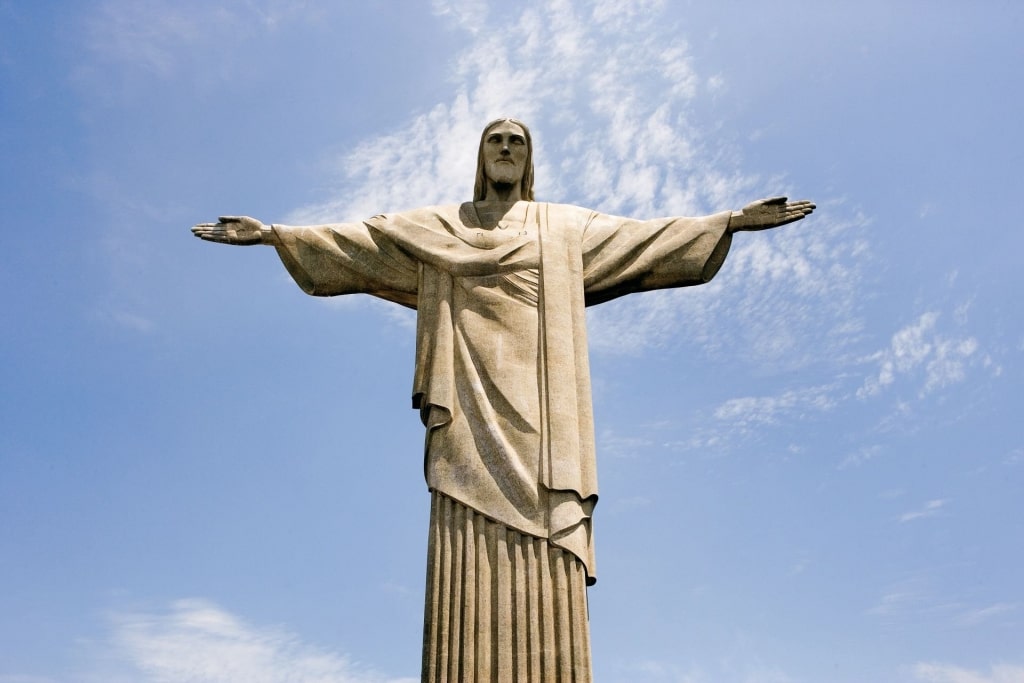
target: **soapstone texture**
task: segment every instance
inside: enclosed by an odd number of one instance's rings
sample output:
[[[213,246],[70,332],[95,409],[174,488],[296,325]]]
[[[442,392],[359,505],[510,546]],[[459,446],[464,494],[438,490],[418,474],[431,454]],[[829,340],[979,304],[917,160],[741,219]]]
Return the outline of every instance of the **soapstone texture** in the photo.
[[[478,681],[589,682],[591,678],[586,588],[597,580],[591,518],[597,499],[596,464],[584,308],[634,292],[709,282],[725,261],[734,231],[766,229],[804,218],[815,206],[778,197],[705,217],[640,220],[611,216],[574,206],[534,202],[532,148],[528,127],[516,120],[502,119],[487,125],[481,138],[474,201],[376,216],[363,222],[302,227],[264,224],[248,217],[228,217],[192,228],[199,238],[228,244],[272,244],[296,283],[310,295],[370,294],[417,310],[417,348],[412,400],[426,428],[425,475],[432,496],[424,631],[422,680],[433,683]]]

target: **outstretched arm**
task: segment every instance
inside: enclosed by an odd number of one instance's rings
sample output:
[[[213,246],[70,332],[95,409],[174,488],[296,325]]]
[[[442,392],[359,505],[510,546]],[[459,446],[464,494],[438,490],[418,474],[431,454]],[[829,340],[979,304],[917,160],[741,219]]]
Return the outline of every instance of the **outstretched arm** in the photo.
[[[245,216],[221,216],[218,223],[204,223],[195,225],[191,229],[194,235],[203,240],[227,244],[245,246],[261,244],[276,246],[280,245],[280,240],[272,228],[263,224],[259,220]]]
[[[218,223],[202,223],[192,227],[193,235],[207,241],[243,246],[263,244],[274,247],[294,280],[308,295],[327,296],[356,293],[366,293],[413,308],[417,305],[418,263],[402,250],[399,244],[381,229],[381,223],[388,224],[387,218],[356,223],[301,226],[266,225],[256,219],[243,216],[221,216]]]
[[[788,202],[786,197],[773,197],[752,202],[739,211],[734,211],[731,215],[727,231],[733,233],[740,231],[755,231],[775,228],[801,219],[813,212],[816,207],[814,203],[804,200],[792,202]]]

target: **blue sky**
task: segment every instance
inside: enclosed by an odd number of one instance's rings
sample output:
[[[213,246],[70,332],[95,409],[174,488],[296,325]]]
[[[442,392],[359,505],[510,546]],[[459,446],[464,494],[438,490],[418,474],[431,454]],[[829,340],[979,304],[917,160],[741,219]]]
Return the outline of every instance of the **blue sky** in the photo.
[[[819,211],[798,226],[738,238],[721,274],[705,287],[632,296],[591,310],[590,330],[602,500],[595,517],[600,582],[589,593],[597,681],[704,683],[1021,683],[1024,679],[1024,429],[1024,319],[1021,228],[1024,10],[1012,2],[711,3],[628,0],[498,3],[468,1],[335,3],[312,0],[0,2],[0,200],[5,210],[0,398],[0,683],[397,682],[417,677],[428,496],[422,481],[422,434],[410,409],[414,321],[406,311],[366,298],[315,299],[300,293],[269,248],[225,248],[192,239],[187,227],[229,213],[293,223],[340,221],[470,197],[478,129],[495,115],[518,115],[535,131],[538,197],[630,216],[700,215],[776,194],[816,200]]]

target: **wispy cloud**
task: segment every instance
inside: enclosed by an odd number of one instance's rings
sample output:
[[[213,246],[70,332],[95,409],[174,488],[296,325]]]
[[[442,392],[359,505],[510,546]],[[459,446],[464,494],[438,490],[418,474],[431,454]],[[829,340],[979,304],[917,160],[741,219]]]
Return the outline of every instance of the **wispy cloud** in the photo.
[[[614,214],[636,216],[697,215],[740,206],[757,196],[785,191],[781,178],[763,179],[741,170],[735,147],[698,124],[691,107],[710,87],[724,87],[721,75],[709,81],[696,71],[680,27],[665,20],[661,2],[529,3],[490,13],[485,3],[468,0],[435,1],[435,12],[464,32],[465,45],[450,67],[454,94],[395,130],[365,141],[338,160],[335,196],[295,210],[287,219],[298,224],[362,219],[381,212],[465,200],[470,194],[475,162],[475,143],[482,123],[501,115],[514,115],[528,122],[535,131],[538,199],[578,204]],[[681,339],[707,350],[745,359],[765,358],[792,365],[810,358],[806,346],[844,346],[860,331],[855,294],[867,245],[855,231],[868,221],[837,206],[814,217],[813,229],[794,228],[737,242],[729,264],[716,281],[699,293],[657,292],[600,307],[591,317],[593,348],[618,353],[635,353]]]
[[[850,467],[859,466],[879,456],[882,452],[881,446],[875,444],[871,445],[866,445],[862,446],[855,451],[849,454],[842,460],[838,466],[839,469],[845,469]]]
[[[433,0],[432,6],[435,14],[444,17],[449,17],[460,27],[472,33],[476,32],[484,25],[484,21],[487,15],[487,3],[483,0]]]
[[[686,670],[675,663],[648,658],[630,662],[621,662],[617,667],[618,680],[642,681],[652,683],[660,682],[671,683],[707,683],[710,679],[703,673],[694,669]]]
[[[108,321],[119,327],[135,332],[145,334],[151,333],[155,327],[155,323],[149,318],[128,311],[111,309],[98,314],[100,318]]]
[[[872,606],[865,612],[888,623],[926,619],[932,621],[941,620],[951,624],[964,609],[963,603],[957,600],[952,600],[942,594],[938,589],[936,577],[932,572],[925,571],[912,574],[890,584]]]
[[[904,523],[915,520],[937,516],[945,505],[950,501],[947,499],[936,499],[926,502],[921,508],[907,512],[899,516],[899,522]]]
[[[638,353],[652,347],[678,343],[695,347],[704,355],[761,366],[794,369],[827,358],[842,362],[863,337],[859,289],[863,278],[862,267],[869,251],[859,232],[868,222],[863,215],[846,216],[841,205],[821,208],[807,223],[753,236],[738,236],[724,268],[711,283],[694,289],[656,291],[601,306],[590,317],[594,349],[619,353]],[[732,197],[711,207],[739,207],[754,196],[779,190],[752,182],[744,187],[736,177]]]
[[[1014,612],[1019,610],[1021,606],[1016,603],[1010,603],[1002,602],[983,607],[972,609],[962,614],[959,620],[964,626],[974,626],[990,620],[1000,615]]]
[[[595,3],[529,2],[495,12],[479,0],[435,0],[432,8],[441,21],[451,23],[464,45],[451,62],[448,94],[395,129],[366,140],[327,165],[334,167],[333,188],[323,200],[290,211],[286,222],[315,223],[362,219],[378,213],[467,199],[472,189],[476,141],[482,123],[501,115],[519,116],[535,128],[538,199],[574,203],[610,213],[634,216],[697,215],[740,206],[751,199],[788,190],[783,177],[763,178],[742,169],[737,146],[695,116],[693,104],[728,85],[723,75],[703,76],[694,66],[682,27],[668,20],[663,0],[605,0]],[[638,353],[658,345],[682,343],[721,357],[793,367],[849,347],[861,332],[856,293],[868,247],[858,232],[869,220],[839,203],[822,202],[813,224],[737,241],[727,265],[714,283],[686,292],[655,292],[602,306],[591,315],[593,349],[615,353]],[[315,23],[328,9],[327,3],[286,0],[259,0],[228,9],[195,3],[132,3],[125,0],[105,0],[92,11],[84,32],[90,58],[83,61],[81,77],[91,92],[114,93],[110,78],[170,78],[185,73],[193,85],[233,79],[246,54],[237,45],[263,40],[287,25]],[[132,68],[107,69],[111,63]]]
[[[912,574],[889,585],[865,612],[887,626],[909,628],[911,624],[942,624],[944,628],[951,630],[977,630],[981,632],[990,632],[992,628],[1004,628],[1016,621],[1022,608],[1021,602],[1008,601],[977,603],[973,590],[967,590],[943,576],[943,571],[926,570]],[[930,516],[931,511],[942,507],[934,505],[939,501],[933,501],[923,507],[924,516]]]
[[[786,388],[774,394],[738,397],[723,402],[709,412],[714,420],[731,428],[725,437],[717,426],[711,430],[693,429],[686,440],[673,443],[681,449],[724,450],[739,439],[764,432],[768,428],[790,424],[852,409],[851,403],[864,404],[905,383],[915,388],[912,397],[901,395],[884,407],[886,411],[872,429],[876,433],[917,428],[927,414],[917,409],[918,402],[930,396],[945,396],[944,389],[966,381],[971,371],[999,378],[1002,369],[991,355],[982,351],[976,338],[941,328],[942,314],[936,310],[925,312],[895,333],[885,349],[859,359],[826,341],[819,345],[785,340],[785,334],[771,331],[771,321],[762,329],[764,338],[781,345],[775,350],[793,349],[796,354],[818,355],[835,361],[833,380],[812,386]],[[642,350],[646,342],[671,334],[680,310],[688,311],[697,336],[714,327],[714,323],[703,318],[724,304],[718,300],[723,289],[714,282],[676,301],[674,292],[656,292],[633,298],[653,297],[641,305],[623,309],[623,314],[612,316],[612,324],[598,317],[598,328],[605,324],[619,344]],[[860,444],[840,459],[837,466],[840,470],[863,465],[883,453],[882,444]],[[750,324],[756,328],[757,306],[751,306],[744,324],[733,331],[731,343],[749,334],[752,348],[757,346]],[[969,304],[960,304],[949,316],[957,327],[965,324]],[[752,265],[743,276],[755,279],[772,269]],[[849,347],[863,343],[859,330],[850,327]],[[937,510],[910,512],[907,520],[935,514]],[[859,368],[866,362],[877,368],[866,379]],[[1013,453],[1004,459],[1009,465],[1015,461]],[[742,310],[746,304],[741,300],[732,302]],[[734,347],[733,352],[740,359],[745,353]],[[711,300],[707,305],[700,304],[703,296]],[[783,255],[763,257],[769,262]],[[766,363],[772,352],[758,362]],[[738,289],[747,286],[739,281]]]
[[[685,438],[666,440],[663,445],[677,451],[699,453],[705,456],[727,453],[743,442],[761,437],[767,429],[780,427],[786,424],[816,419],[832,411],[839,401],[835,396],[835,388],[829,384],[804,388],[788,389],[774,395],[748,396],[729,399],[712,408],[700,418],[687,423]],[[790,443],[786,450],[791,455],[798,455],[804,452],[804,446]]]
[[[911,589],[901,589],[888,592],[881,596],[877,603],[867,610],[867,614],[878,616],[888,616],[903,613],[908,611],[914,606],[920,605],[924,600],[921,594],[917,590]]]
[[[255,38],[291,21],[315,23],[322,13],[314,3],[297,0],[254,0],[230,5],[198,2],[191,0],[180,2],[136,2],[129,0],[105,0],[91,9],[84,25],[83,39],[91,59],[80,64],[75,77],[85,85],[103,84],[108,92],[117,90],[111,79],[113,73],[128,81],[138,78],[170,78],[185,72],[212,81],[238,76],[235,67],[244,63]],[[209,65],[218,64],[218,69],[196,68],[200,64]],[[131,67],[111,72],[110,65]]]
[[[791,419],[798,419],[810,413],[819,413],[827,411],[834,407],[835,401],[831,396],[830,387],[821,386],[797,390],[790,390],[776,396],[747,397],[732,399],[720,405],[713,414],[716,419],[727,422],[735,428],[746,429],[765,424],[772,424],[784,417]]]
[[[929,683],[1024,683],[1024,666],[1005,664],[992,665],[988,673],[981,671],[962,668],[954,665],[928,662],[915,664],[913,671],[917,679]]]
[[[455,96],[413,119],[396,131],[373,138],[339,160],[340,187],[336,198],[295,211],[296,220],[361,219],[378,212],[434,203],[464,200],[471,190],[475,160],[475,141],[484,122],[505,114],[525,119],[536,131],[539,198],[580,203],[608,210],[661,216],[670,203],[674,213],[700,210],[700,201],[728,194],[729,184],[713,171],[706,155],[694,156],[700,136],[684,114],[699,88],[684,41],[657,23],[659,3],[643,2],[600,3],[591,7],[565,3],[529,3],[491,15],[483,3],[454,0],[434,3],[435,12],[468,33],[466,44],[451,65]]]
[[[610,513],[614,515],[649,507],[654,502],[653,499],[647,496],[632,496],[613,499],[610,505]]]
[[[598,437],[598,446],[602,455],[620,458],[632,458],[637,456],[639,452],[651,447],[654,443],[651,438],[639,436],[628,436],[617,433],[610,429],[603,429]]]
[[[916,399],[922,399],[952,385],[966,381],[968,370],[984,371],[994,378],[999,376],[1000,368],[990,355],[979,351],[980,344],[975,338],[940,329],[941,314],[937,311],[928,311],[895,333],[886,348],[866,357],[877,369],[864,379],[862,373],[850,371],[865,360],[842,354],[838,357],[834,381],[810,387],[789,388],[772,395],[733,398],[713,409],[713,417],[744,433],[771,426],[819,417],[826,413],[839,411],[856,398],[862,402],[879,396],[902,380],[917,383]],[[676,307],[666,296],[653,305],[628,313],[619,320],[624,326],[614,328],[619,339],[642,346],[642,342],[630,335],[657,334],[659,324],[667,330],[674,310],[687,307],[687,301]],[[898,398],[889,408],[890,413],[880,421],[878,429],[885,431],[898,424],[903,430],[915,422],[915,399]],[[837,468],[844,469],[865,464],[882,453],[881,444],[860,445],[840,460]],[[705,308],[698,305],[691,309],[696,328],[701,330],[704,322],[700,314],[714,310],[715,303]],[[822,354],[831,345],[827,341],[819,348],[800,341],[801,352]],[[744,276],[755,279],[772,268],[749,266]],[[961,326],[966,318],[966,305],[957,306],[952,316]],[[699,300],[701,296],[718,297],[713,284],[689,299]],[[779,351],[796,342],[778,341],[779,336],[768,332],[764,335],[781,344]],[[739,335],[752,334],[745,328],[758,314],[751,310],[747,323],[740,327]],[[858,330],[851,328],[850,346],[861,342]],[[708,447],[716,444],[706,443],[695,434],[693,446]],[[781,255],[763,257],[766,263],[785,258]],[[645,324],[636,318],[641,315],[655,318]],[[799,273],[803,267],[794,264],[795,273]],[[734,302],[742,308],[744,302]]]
[[[136,683],[272,683],[299,681],[306,683],[412,683],[415,679],[390,678],[356,665],[349,657],[304,643],[299,637],[282,629],[255,626],[206,600],[177,600],[167,610],[122,612],[113,615],[112,654],[106,660],[120,663],[129,669]]]
[[[922,314],[912,323],[902,328],[893,335],[889,347],[876,354],[870,359],[878,363],[878,371],[866,379],[856,395],[861,398],[867,398],[878,394],[891,385],[901,376],[918,376],[921,381],[918,395],[922,397],[940,388],[963,381],[969,364],[977,355],[980,343],[972,336],[952,337],[935,331],[941,314],[937,311],[929,311]],[[980,363],[987,365],[986,358],[981,358]]]
[[[714,670],[708,671],[695,666],[683,667],[675,662],[650,658],[620,663],[617,668],[618,680],[641,681],[653,683],[707,683],[711,681],[734,681],[738,683],[789,683],[796,680],[776,666],[765,663],[759,655],[753,652],[748,652],[750,646],[740,635],[737,647],[741,650],[719,660]]]

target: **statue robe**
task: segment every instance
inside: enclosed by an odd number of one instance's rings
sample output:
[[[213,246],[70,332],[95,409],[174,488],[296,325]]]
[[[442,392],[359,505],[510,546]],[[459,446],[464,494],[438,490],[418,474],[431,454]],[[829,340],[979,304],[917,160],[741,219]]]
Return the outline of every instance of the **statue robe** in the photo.
[[[432,496],[424,625],[422,682],[427,683],[591,683],[586,587],[596,579],[590,518],[598,495],[584,308],[635,291],[705,283],[717,272],[729,249],[728,212],[698,219],[676,218],[636,221],[565,205],[525,202],[525,220],[485,230],[471,202],[374,217],[361,223],[307,227],[273,226],[281,242],[278,252],[295,281],[309,294],[325,296],[362,292],[417,309],[417,346],[413,401],[426,427],[425,474]]]
[[[590,517],[597,499],[596,467],[584,308],[632,292],[705,283],[716,274],[730,248],[729,211],[702,218],[665,218],[641,221],[602,214],[575,206],[527,202],[525,223],[506,229],[483,229],[472,203],[432,207],[376,217],[360,223],[301,227],[273,226],[282,244],[276,248],[290,274],[304,291],[317,297],[365,292],[418,310],[417,349],[413,399],[427,429],[425,472],[428,487],[511,529],[545,540],[582,561],[589,585],[596,577]]]

